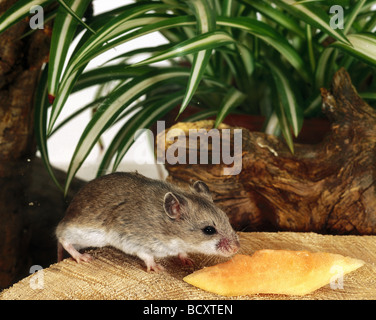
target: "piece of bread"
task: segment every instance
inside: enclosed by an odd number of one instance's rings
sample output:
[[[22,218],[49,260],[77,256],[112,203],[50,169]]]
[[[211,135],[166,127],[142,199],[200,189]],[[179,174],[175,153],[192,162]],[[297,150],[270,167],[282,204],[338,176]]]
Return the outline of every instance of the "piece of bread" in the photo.
[[[346,274],[362,266],[364,262],[360,260],[336,254],[321,252],[313,253],[305,251],[273,250],[260,250],[255,252],[252,256],[237,254],[228,261],[214,266],[204,268],[186,276],[183,280],[190,284],[207,291],[226,296],[248,295],[262,293],[271,294],[304,295],[310,293],[324,285],[338,281],[338,277],[342,277]]]

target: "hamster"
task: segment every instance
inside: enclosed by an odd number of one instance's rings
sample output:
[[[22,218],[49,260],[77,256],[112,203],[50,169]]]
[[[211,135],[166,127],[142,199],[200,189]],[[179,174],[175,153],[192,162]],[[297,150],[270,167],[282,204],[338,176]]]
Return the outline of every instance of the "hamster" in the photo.
[[[138,256],[146,265],[147,271],[160,271],[164,268],[155,262],[155,258],[163,258],[169,256],[178,256],[183,264],[193,264],[192,260],[188,258],[188,253],[199,253],[228,256],[235,254],[240,246],[237,235],[231,226],[227,215],[214,204],[209,189],[203,181],[196,181],[189,190],[183,189],[164,181],[151,179],[135,172],[116,172],[92,180],[79,191],[70,204],[64,217],[56,228],[56,235],[60,245],[59,260],[62,256],[62,247],[78,262],[91,260],[91,256],[86,253],[82,254],[78,250],[88,247],[95,247],[112,246],[121,250],[127,254]]]

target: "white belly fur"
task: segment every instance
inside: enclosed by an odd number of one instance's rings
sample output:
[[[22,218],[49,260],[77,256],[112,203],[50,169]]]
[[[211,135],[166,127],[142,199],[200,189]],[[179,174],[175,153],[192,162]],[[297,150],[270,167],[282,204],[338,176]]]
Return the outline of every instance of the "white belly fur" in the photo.
[[[145,246],[143,243],[137,243],[125,241],[119,237],[117,233],[113,232],[108,232],[101,230],[90,228],[67,227],[60,237],[63,240],[73,245],[76,250],[78,250],[89,247],[97,247],[112,246],[119,249],[127,254],[136,255],[141,252],[157,257],[174,256],[188,251],[185,242],[179,239],[168,241],[164,243],[153,243],[152,247]]]
[[[107,237],[105,231],[89,228],[85,228],[69,227],[62,233],[61,237],[65,241],[71,244],[78,250],[82,248],[91,247],[102,247],[108,245],[107,241]]]

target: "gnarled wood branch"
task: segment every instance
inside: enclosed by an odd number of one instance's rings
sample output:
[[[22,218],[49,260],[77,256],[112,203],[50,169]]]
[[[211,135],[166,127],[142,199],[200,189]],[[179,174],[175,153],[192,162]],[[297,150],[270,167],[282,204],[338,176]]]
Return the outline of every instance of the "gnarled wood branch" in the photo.
[[[292,154],[282,140],[272,135],[242,129],[242,169],[239,175],[223,176],[223,168],[229,166],[224,164],[164,164],[169,174],[168,180],[182,185],[198,179],[205,181],[213,192],[215,201],[228,215],[233,226],[239,230],[275,230],[308,231],[336,234],[376,234],[376,192],[375,188],[376,174],[376,111],[359,97],[345,69],[340,69],[334,76],[331,92],[321,88],[322,108],[332,123],[331,130],[321,143],[314,145],[295,144],[295,154]],[[179,123],[166,131],[179,127],[186,133],[192,128],[204,128],[208,130],[214,126],[212,120],[193,123]],[[226,142],[222,136],[222,145],[229,142],[233,151],[233,134]],[[189,145],[179,139],[182,149]],[[165,139],[164,134],[160,134],[157,139]],[[186,147],[185,152],[197,151]],[[209,144],[209,159],[211,159],[211,145]],[[205,151],[198,146],[197,153]],[[225,124],[218,129],[229,128]]]

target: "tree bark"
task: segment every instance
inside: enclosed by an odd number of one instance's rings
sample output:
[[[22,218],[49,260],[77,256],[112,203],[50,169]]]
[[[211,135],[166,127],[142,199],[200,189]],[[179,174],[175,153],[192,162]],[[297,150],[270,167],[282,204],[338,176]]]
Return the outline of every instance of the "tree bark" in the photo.
[[[242,170],[240,174],[231,176],[223,176],[223,168],[228,166],[223,163],[202,165],[198,164],[165,164],[170,181],[180,184],[186,184],[199,179],[205,181],[213,193],[215,202],[227,213],[233,226],[238,230],[257,231],[309,231],[333,234],[376,234],[376,192],[375,188],[376,172],[376,112],[358,96],[356,89],[352,86],[350,77],[344,69],[340,69],[334,76],[331,91],[321,88],[322,102],[322,109],[331,122],[331,130],[322,142],[314,145],[294,144],[295,152],[291,153],[285,143],[277,137],[259,132],[252,132],[242,129]],[[183,130],[187,139],[190,128],[203,128],[210,130],[213,126],[212,120],[194,123],[180,123],[168,129],[179,128]],[[173,142],[164,141],[166,151],[173,143],[175,148],[179,144],[188,153],[197,151],[188,148],[188,140],[177,139]],[[233,151],[233,135],[226,141],[222,136],[221,145],[229,143]],[[163,134],[157,137],[158,145],[163,145],[161,141],[167,137]],[[212,147],[209,143],[209,160],[212,156]],[[206,151],[198,147],[197,153]],[[223,124],[220,129],[229,128]]]
[[[24,33],[30,30],[27,18],[11,27],[0,35],[0,288],[7,287],[23,274],[27,265],[28,256],[27,252],[30,239],[30,225],[28,219],[28,206],[25,193],[30,183],[30,163],[34,157],[35,153],[33,118],[33,99],[42,64],[48,60],[50,37],[48,29],[37,30],[30,36],[21,38]],[[0,4],[0,15],[4,13],[16,0],[2,0]]]

